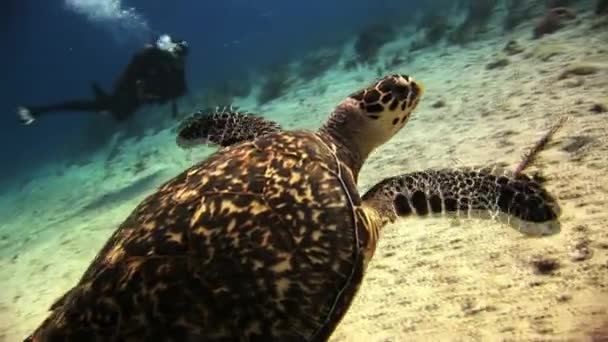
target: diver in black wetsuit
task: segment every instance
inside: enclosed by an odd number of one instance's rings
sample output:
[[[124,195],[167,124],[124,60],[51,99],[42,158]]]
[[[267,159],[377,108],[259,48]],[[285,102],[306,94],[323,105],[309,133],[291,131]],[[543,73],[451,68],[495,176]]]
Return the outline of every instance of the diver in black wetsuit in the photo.
[[[189,51],[187,42],[182,40],[172,41],[168,35],[162,35],[153,44],[149,44],[135,54],[121,76],[115,84],[112,93],[105,93],[97,83],[91,84],[95,95],[94,99],[77,100],[42,106],[23,106],[18,108],[18,115],[24,124],[29,125],[40,116],[47,113],[69,111],[110,113],[115,120],[123,121],[131,117],[141,106],[149,104],[165,104],[171,100],[173,117],[177,117],[177,99],[182,96],[188,91],[185,76],[185,58]]]

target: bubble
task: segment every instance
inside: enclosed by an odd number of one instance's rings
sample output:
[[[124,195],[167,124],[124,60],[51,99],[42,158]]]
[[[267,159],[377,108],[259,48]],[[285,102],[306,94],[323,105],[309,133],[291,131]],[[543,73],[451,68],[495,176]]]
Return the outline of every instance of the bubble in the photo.
[[[135,8],[126,8],[121,0],[65,0],[65,6],[70,10],[78,14],[85,16],[91,23],[99,25],[113,33],[118,40],[124,40],[130,38],[144,38],[150,31],[147,21],[137,12]]]

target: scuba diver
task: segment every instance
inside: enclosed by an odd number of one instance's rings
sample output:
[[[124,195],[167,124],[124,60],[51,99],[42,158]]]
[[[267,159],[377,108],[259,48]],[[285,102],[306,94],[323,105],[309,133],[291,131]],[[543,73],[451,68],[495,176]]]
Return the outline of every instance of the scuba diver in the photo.
[[[22,106],[18,108],[18,114],[21,121],[27,125],[33,123],[37,118],[46,113],[68,111],[110,113],[115,120],[123,121],[131,117],[141,106],[151,104],[165,104],[171,100],[173,118],[178,114],[177,99],[188,91],[185,76],[185,58],[188,54],[189,50],[187,42],[183,40],[173,41],[170,36],[165,34],[160,36],[153,44],[148,44],[134,55],[121,76],[115,83],[113,91],[108,94],[96,83],[92,82],[93,99],[74,100],[55,104],[39,106]]]

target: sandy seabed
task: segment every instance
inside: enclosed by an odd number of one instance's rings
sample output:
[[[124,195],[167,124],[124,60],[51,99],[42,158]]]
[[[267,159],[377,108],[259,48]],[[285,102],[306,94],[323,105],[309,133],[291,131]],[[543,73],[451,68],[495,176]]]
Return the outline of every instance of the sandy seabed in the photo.
[[[373,153],[361,173],[360,186],[362,192],[384,177],[431,168],[506,163],[514,166],[526,150],[563,114],[570,118],[530,171],[538,171],[548,178],[547,187],[559,199],[562,210],[560,234],[533,239],[497,222],[441,218],[402,220],[386,228],[357,299],[331,339],[337,341],[608,341],[608,113],[600,109],[608,107],[608,29],[591,30],[592,18],[539,40],[529,39],[531,29],[527,26],[509,36],[470,44],[467,48],[445,47],[422,50],[414,58],[393,66],[387,73],[399,72],[411,74],[425,85],[426,94],[409,124],[390,142]],[[38,171],[27,185],[6,190],[8,195],[0,198],[0,326],[0,341],[20,341],[43,320],[51,303],[74,284],[108,237],[137,204],[158,185],[210,153],[211,149],[179,150],[169,129],[132,144],[109,147],[84,166],[51,165]],[[261,112],[289,127],[315,128],[342,98],[377,77],[376,68],[362,68],[350,71],[332,70],[308,83],[295,86],[289,94],[262,107]],[[516,39],[524,51],[507,57],[508,64],[490,70],[486,66],[498,58],[509,39]],[[381,59],[388,59],[407,48],[408,40],[398,40],[383,47]],[[545,259],[555,266],[548,272],[538,272],[533,263]],[[254,106],[251,98],[240,101],[241,107]],[[576,71],[585,65],[587,72]]]

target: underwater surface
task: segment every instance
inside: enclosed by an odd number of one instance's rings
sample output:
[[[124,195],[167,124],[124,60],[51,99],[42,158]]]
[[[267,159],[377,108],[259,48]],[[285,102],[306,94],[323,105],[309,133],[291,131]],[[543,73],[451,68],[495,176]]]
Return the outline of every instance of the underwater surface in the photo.
[[[359,173],[357,187],[361,196],[386,178],[428,170],[489,166],[523,173],[543,186],[560,207],[551,229],[533,223],[525,228],[515,223],[513,211],[499,217],[467,217],[467,210],[430,216],[418,208],[413,215],[403,215],[395,202],[390,205],[400,217],[382,227],[377,245],[354,300],[328,340],[338,341],[608,341],[608,0],[586,0],[332,1],[179,1],[167,2],[104,0],[23,1],[9,0],[1,4],[0,36],[3,42],[1,111],[5,122],[0,127],[0,183],[0,341],[24,341],[51,313],[51,305],[76,285],[105,244],[140,203],[168,181],[222,149],[212,144],[180,145],[175,141],[185,121],[198,111],[228,104],[275,122],[284,130],[302,129],[317,131],[345,98],[387,75],[410,75],[424,90],[408,122],[385,143],[371,151]],[[186,91],[178,94],[173,78],[158,79],[158,73],[126,90],[123,104],[141,96],[152,102],[116,115],[113,88],[121,77],[132,56],[163,34],[187,42],[187,54],[183,56]],[[371,146],[387,127],[371,129],[356,127],[352,145]],[[37,113],[36,107],[76,99],[83,110],[59,110]],[[180,207],[170,213],[185,220],[206,211]],[[148,92],[150,83],[164,92],[165,102]],[[324,327],[322,312],[310,312],[311,320]],[[318,223],[309,225],[310,233],[332,230]],[[32,123],[19,116],[20,108],[35,118]],[[233,122],[223,132],[241,129]],[[301,293],[296,302],[303,303],[310,299]],[[285,177],[301,177],[295,168]],[[161,206],[144,214],[161,214]],[[439,211],[448,211],[444,197]],[[227,169],[219,178],[238,171]],[[381,110],[378,125],[386,123]],[[177,198],[187,192],[168,192]]]

